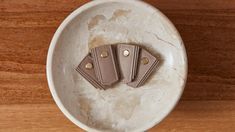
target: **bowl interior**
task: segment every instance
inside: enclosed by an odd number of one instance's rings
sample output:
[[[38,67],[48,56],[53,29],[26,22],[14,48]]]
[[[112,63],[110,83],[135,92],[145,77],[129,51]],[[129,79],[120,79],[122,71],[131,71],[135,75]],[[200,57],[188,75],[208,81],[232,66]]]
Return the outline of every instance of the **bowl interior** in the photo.
[[[168,19],[157,10],[142,2],[135,1],[113,0],[109,1],[95,1],[77,10],[68,17],[57,31],[52,41],[48,57],[47,74],[48,74],[49,86],[55,100],[66,116],[79,126],[88,131],[92,130],[107,131],[143,131],[153,126],[162,120],[173,108],[179,99],[183,91],[187,72],[187,60],[184,45],[177,31]],[[113,44],[117,43],[133,43],[141,45],[145,47],[161,59],[161,63],[159,69],[155,71],[148,81],[143,87],[135,89],[120,83],[112,88],[105,91],[96,89],[74,70],[89,51],[89,48],[106,44]]]

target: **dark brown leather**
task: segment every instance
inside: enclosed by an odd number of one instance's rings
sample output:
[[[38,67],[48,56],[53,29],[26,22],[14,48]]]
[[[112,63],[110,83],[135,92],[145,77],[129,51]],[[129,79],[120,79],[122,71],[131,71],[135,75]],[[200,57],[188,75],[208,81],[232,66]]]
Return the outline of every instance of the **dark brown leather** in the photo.
[[[96,88],[101,89],[105,89],[106,87],[104,86],[99,82],[97,77],[96,76],[95,72],[94,67],[90,68],[92,69],[87,69],[86,66],[88,63],[92,64],[92,67],[94,63],[93,64],[93,60],[90,54],[88,54],[81,62],[77,68],[76,70],[88,81]]]
[[[137,65],[139,52],[139,46],[134,45],[122,44],[118,44],[117,47],[117,59],[119,64],[120,72],[121,77],[123,82],[126,83],[132,82],[132,81],[135,77],[137,69]]]
[[[116,56],[115,52],[111,45],[104,45],[106,46],[102,46],[91,49],[91,54],[94,60],[94,66],[96,75],[98,79],[102,85],[106,85],[109,86],[119,81],[119,73],[118,68],[116,62],[117,64]]]
[[[140,52],[138,63],[138,69],[137,74],[135,80],[129,83],[126,84],[132,87],[136,87],[134,88],[142,86],[147,79],[156,68],[159,63],[159,60],[144,49],[141,49]],[[147,61],[143,61],[144,58]],[[145,62],[148,64],[143,64]]]

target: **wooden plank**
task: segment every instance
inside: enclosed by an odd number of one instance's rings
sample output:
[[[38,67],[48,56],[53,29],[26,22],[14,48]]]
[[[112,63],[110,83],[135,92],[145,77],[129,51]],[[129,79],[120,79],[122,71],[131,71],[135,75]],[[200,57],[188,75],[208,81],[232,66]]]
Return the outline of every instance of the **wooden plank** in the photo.
[[[231,132],[235,130],[235,102],[233,101],[183,101],[178,104],[178,105],[174,111],[162,122],[157,126],[153,128],[150,132],[182,132],[201,132],[199,131],[206,132]]]
[[[52,103],[53,101],[51,97],[51,95],[48,88],[47,87],[47,83],[45,77],[45,75],[40,73],[28,74],[16,73],[0,72],[1,76],[0,77],[0,104],[20,104],[45,103]]]
[[[235,45],[235,37],[231,37],[235,35],[235,29],[224,28],[218,27],[210,27],[206,28],[201,26],[194,26],[196,27],[189,26],[181,26],[179,29],[185,41],[186,46],[188,54],[189,66],[189,72],[188,81],[185,92],[183,98],[186,100],[198,99],[197,100],[203,99],[212,100],[224,100],[235,99]],[[198,37],[191,37],[192,34]],[[189,27],[185,29],[184,27]]]
[[[177,131],[186,132],[196,132],[200,131],[207,132],[217,131],[230,132],[235,130],[235,101],[182,101],[170,115],[159,125],[151,129],[150,132],[179,132]],[[0,105],[0,131],[9,132],[15,131],[20,132],[32,132],[30,131],[38,132],[45,131],[50,132],[54,131],[58,132],[63,131],[76,132],[83,131],[77,127],[66,118],[59,110],[56,105],[52,104],[34,104],[30,105],[24,104],[26,105]]]
[[[79,132],[80,130],[81,132],[83,131],[69,121],[59,110],[54,104],[38,104],[36,105],[0,105],[0,131],[3,132],[54,132],[75,131]]]
[[[48,0],[50,1],[46,0],[19,0],[21,1],[15,0],[0,0],[0,12],[26,12],[24,13],[33,12],[53,12],[60,11],[58,12],[64,11],[68,11],[70,12],[80,6],[86,3],[91,0]]]
[[[207,9],[205,10],[210,9],[208,10],[214,9],[218,10],[219,9],[234,9],[235,3],[235,1],[233,0],[222,0],[224,1],[218,0],[195,0],[191,1],[187,0],[142,0],[149,3],[161,9],[179,10],[183,9],[182,10],[188,9],[190,10]]]
[[[23,29],[17,28],[0,28],[0,42],[1,40],[0,47],[0,104],[38,103],[44,103],[46,102],[51,103],[52,101],[50,93],[47,84],[45,72],[46,72],[45,63],[46,65],[46,57],[49,44],[51,38],[55,29],[56,28],[21,28]]]
[[[46,59],[48,47],[52,37],[55,30],[55,28],[0,28],[0,35],[1,33],[0,39],[1,43],[0,44],[0,58],[1,66],[4,67],[4,64],[7,65],[8,62],[17,63],[19,63],[18,67],[19,69],[21,64],[36,64],[45,65],[46,63]],[[14,72],[12,68],[10,66],[9,69],[6,67],[5,68],[1,68],[1,71],[12,72]],[[25,73],[26,71],[30,69],[24,68],[26,69],[22,69],[21,73]],[[42,73],[42,70],[34,70],[33,72],[39,73],[38,72]]]
[[[68,16],[70,12],[66,12],[63,11],[59,12],[52,12],[54,13],[46,12],[31,12],[23,13],[25,12],[15,13],[10,13],[0,12],[0,28],[2,28],[6,30],[8,28],[20,28],[23,30],[22,28],[31,28],[29,27],[36,28],[40,27],[44,28],[47,27],[49,28],[54,27],[56,29],[64,19]]]

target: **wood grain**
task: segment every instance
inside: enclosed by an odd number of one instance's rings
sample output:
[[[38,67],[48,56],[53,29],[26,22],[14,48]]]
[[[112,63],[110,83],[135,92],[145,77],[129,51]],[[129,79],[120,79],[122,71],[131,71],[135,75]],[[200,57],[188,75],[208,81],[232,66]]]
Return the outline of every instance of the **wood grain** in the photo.
[[[176,132],[180,131],[191,132],[197,132],[201,131],[206,132],[216,131],[221,132],[232,132],[235,128],[235,112],[234,114],[235,106],[235,102],[231,101],[182,101],[176,108],[159,126],[153,128],[148,132]],[[45,131],[50,132],[62,132],[66,131],[73,132],[80,132],[84,131],[78,128],[66,118],[64,116],[57,107],[56,105],[52,104],[26,104],[22,105],[2,105],[0,108],[0,132],[13,132],[17,131],[30,132],[32,131],[37,132]]]
[[[159,131],[162,132],[168,131],[173,132],[184,131],[188,132],[209,131],[221,131],[230,132],[235,130],[235,45],[235,0],[195,0],[191,1],[187,0],[144,0],[147,2],[160,9],[176,26],[182,36],[187,50],[189,63],[189,71],[188,82],[181,102],[172,114],[158,126],[152,129],[151,132]],[[80,6],[89,1],[89,0],[14,0],[0,0],[0,116],[0,131],[4,132],[21,131],[25,132],[38,131],[82,131],[65,118],[55,105],[52,99],[47,85],[45,69],[47,51],[52,37],[57,28],[67,15]]]
[[[234,114],[235,106],[235,102],[233,101],[183,101],[178,104],[178,105],[174,111],[161,123],[157,126],[150,130],[150,132],[202,132],[200,131],[207,132],[231,132],[235,130],[235,112]]]

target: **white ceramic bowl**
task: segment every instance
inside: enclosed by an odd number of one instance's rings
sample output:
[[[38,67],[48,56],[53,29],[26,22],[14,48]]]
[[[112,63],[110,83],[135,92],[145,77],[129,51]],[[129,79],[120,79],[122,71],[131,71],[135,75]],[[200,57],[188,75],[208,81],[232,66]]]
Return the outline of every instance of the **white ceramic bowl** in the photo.
[[[171,22],[158,10],[144,2],[132,0],[95,0],[77,9],[65,19],[56,32],[51,42],[48,54],[47,63],[47,77],[50,90],[56,103],[63,113],[75,124],[87,131],[125,131],[129,132],[134,131],[144,131],[152,127],[157,124],[167,116],[177,103],[183,91],[187,76],[187,60],[185,48],[181,38],[179,34]],[[115,43],[135,43],[143,46],[160,56],[161,60],[161,64],[159,68],[151,77],[143,87],[135,89],[122,84],[120,84],[111,89],[104,91],[96,89],[93,87],[74,70],[88,52],[90,48],[100,45],[107,44],[113,44]]]

